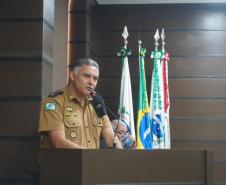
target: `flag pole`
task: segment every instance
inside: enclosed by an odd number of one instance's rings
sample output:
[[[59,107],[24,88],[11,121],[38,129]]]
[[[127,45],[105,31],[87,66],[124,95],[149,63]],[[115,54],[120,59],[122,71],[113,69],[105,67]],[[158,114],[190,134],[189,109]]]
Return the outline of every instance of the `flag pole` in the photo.
[[[165,145],[165,149],[169,149],[171,148],[170,135],[170,125],[169,114],[170,104],[169,95],[168,78],[168,69],[169,53],[165,51],[165,47],[166,43],[165,40],[166,36],[165,35],[165,31],[163,27],[161,35],[162,45],[163,58],[162,61],[162,67],[163,73],[162,71],[163,76],[163,80],[164,98],[164,104],[163,102],[164,108],[164,132],[165,132],[164,136],[165,136],[164,140]]]
[[[163,27],[161,34],[162,46],[162,52],[165,52],[165,44],[166,46],[165,37],[165,32]]]
[[[142,42],[139,37],[138,44],[139,58],[138,56],[139,64],[139,84],[138,103],[137,122],[137,149],[150,149],[152,148],[152,144],[151,129],[149,113],[150,111],[148,103],[148,99],[147,92],[146,83],[145,66],[144,61],[146,50],[146,48],[142,48],[141,43],[142,45]]]
[[[123,31],[122,36],[124,40],[124,45],[117,54],[117,55],[121,57],[122,65],[121,88],[120,86],[120,99],[118,112],[120,120],[127,126],[128,130],[133,137],[135,138],[134,120],[133,105],[132,91],[131,87],[131,83],[129,67],[128,60],[128,56],[131,55],[131,50],[128,48],[127,47],[128,42],[127,39],[129,35],[128,31],[126,26],[125,26]]]
[[[127,26],[125,26],[123,31],[122,36],[124,39],[124,48],[127,49],[127,45],[128,43],[127,39],[129,35],[127,28]]]
[[[154,34],[155,44],[154,42],[155,47],[155,51],[158,51],[158,44],[159,46],[158,41],[160,38],[158,29],[157,28],[155,35]]]

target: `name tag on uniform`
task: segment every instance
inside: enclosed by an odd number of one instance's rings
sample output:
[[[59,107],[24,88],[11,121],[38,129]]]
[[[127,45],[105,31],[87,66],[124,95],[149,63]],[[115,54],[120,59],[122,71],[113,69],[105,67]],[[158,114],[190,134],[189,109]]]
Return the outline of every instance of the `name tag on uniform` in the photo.
[[[45,106],[45,110],[47,111],[51,110],[55,110],[56,108],[56,103],[46,103]]]

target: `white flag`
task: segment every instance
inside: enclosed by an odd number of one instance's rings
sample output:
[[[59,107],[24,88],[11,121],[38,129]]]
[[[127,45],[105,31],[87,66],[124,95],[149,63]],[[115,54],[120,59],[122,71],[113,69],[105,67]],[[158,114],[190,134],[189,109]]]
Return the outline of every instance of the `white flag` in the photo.
[[[120,120],[126,124],[128,127],[129,125],[131,135],[135,138],[134,118],[133,109],[133,103],[131,87],[130,70],[129,72],[128,58],[129,57],[126,56],[122,57],[122,73],[121,80],[120,97],[119,112]]]

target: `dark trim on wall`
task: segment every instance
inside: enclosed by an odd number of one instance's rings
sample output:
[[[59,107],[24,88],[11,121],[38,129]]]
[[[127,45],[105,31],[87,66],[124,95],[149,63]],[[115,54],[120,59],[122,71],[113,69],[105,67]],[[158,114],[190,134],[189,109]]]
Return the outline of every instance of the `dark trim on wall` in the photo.
[[[82,10],[78,11],[80,10],[71,10],[70,9],[69,14],[88,14],[88,11]]]
[[[205,29],[201,28],[203,29],[194,28],[190,29],[192,28],[182,28],[184,29],[178,28],[166,28],[165,31],[168,32],[192,32],[196,31],[194,32],[201,31],[226,31],[226,29]],[[101,29],[97,28],[92,24],[90,24],[91,28],[95,31],[99,33],[103,32],[107,33],[110,32],[115,33],[119,32],[119,33],[123,32],[123,28],[121,29]],[[136,28],[138,29],[129,29],[128,32],[131,33],[138,33],[151,32],[155,32],[157,28],[155,29],[142,29]]]
[[[43,21],[47,28],[49,28],[49,30],[54,31],[54,25],[53,25],[45,19]]]
[[[94,1],[97,6],[101,5],[96,1],[98,0],[94,0]]]
[[[226,97],[182,97],[176,96],[178,97],[170,97],[170,99],[178,99],[182,100],[186,99],[197,100],[214,100],[218,99],[225,100],[226,98]]]
[[[26,18],[20,17],[22,18],[12,17],[1,17],[0,20],[0,24],[1,22],[4,23],[10,22],[8,23],[17,22],[24,22],[22,23],[27,22],[44,22],[44,23],[49,29],[53,31],[54,29],[54,25],[53,25],[48,21],[47,20],[42,18],[43,17],[30,17]]]
[[[0,57],[0,63],[17,62],[25,62],[32,63],[30,62],[35,63],[41,63],[42,61],[42,57],[12,57],[8,56],[10,57]]]
[[[18,102],[33,101],[41,101],[42,99],[42,97],[40,96],[3,96],[1,97],[0,98],[0,102],[16,102],[20,101]]]
[[[23,63],[21,62],[26,63],[39,63],[46,62],[44,63],[51,65],[52,67],[53,63],[53,60],[48,57],[49,58],[45,57],[0,57],[0,64],[8,63],[7,64],[10,62],[13,63],[21,63],[19,62]]]
[[[86,44],[90,45],[90,42],[86,40],[72,40],[68,42],[70,43],[68,44]]]
[[[31,136],[27,136],[13,135],[0,135],[0,141],[32,141],[30,140],[35,141],[33,140],[37,141],[40,140],[40,136],[36,135]]]
[[[3,23],[8,22],[42,22],[43,20],[43,18],[41,17],[25,17],[27,18],[19,17],[21,18],[15,17],[1,17],[0,20],[0,22],[5,22]]]
[[[34,183],[34,179],[30,177],[0,177],[0,183]]]
[[[53,59],[48,57],[48,58],[44,56],[43,57],[43,62],[49,65],[53,66]]]
[[[205,140],[207,139],[203,140],[194,140],[180,139],[173,139],[170,141],[175,142],[185,142],[183,143],[190,142],[188,143],[193,142],[195,142],[193,143],[198,142],[209,143],[222,144],[222,143],[225,144],[226,142],[226,140],[215,140],[217,139],[213,140]]]
[[[216,100],[220,99],[221,100],[225,100],[226,98],[226,97],[177,97],[179,96],[175,97],[170,96],[170,99],[177,100],[177,99],[182,100],[188,99],[193,100]],[[110,96],[103,96],[104,99],[112,100],[118,98],[118,96],[112,97],[114,96],[108,97]],[[133,96],[134,98],[132,99],[138,99],[138,98],[137,96]]]
[[[215,161],[216,164],[221,165],[226,165],[226,161]]]
[[[225,121],[225,123],[222,124],[225,124],[226,123],[226,117],[221,117],[223,118],[217,117],[218,118],[213,118],[207,117],[209,118],[205,117],[188,117],[190,118],[186,117],[175,117],[171,116],[170,119],[171,121],[175,120],[176,121],[195,121],[199,120],[208,121]]]
[[[206,57],[226,57],[226,53],[215,53],[209,54],[211,53],[206,54],[208,53],[204,53],[188,54],[190,53],[186,54],[185,53],[179,54],[171,54],[169,50],[168,52],[170,53],[170,57],[172,58],[172,57],[176,58],[181,57],[187,58],[192,57],[201,57],[199,58]],[[96,56],[94,57],[103,58],[118,58],[117,53],[114,55],[97,55],[92,49],[92,53]],[[130,58],[138,58],[138,55],[132,55],[130,56],[128,57]],[[70,44],[75,44],[78,42],[76,41],[70,41]],[[148,59],[150,58],[149,55],[146,55],[145,58],[148,57]],[[85,41],[83,42],[87,42],[88,45],[90,43],[86,41]],[[124,46],[119,47],[117,48],[121,48]],[[170,59],[171,62],[172,59]]]
[[[168,79],[224,79],[226,78],[226,74],[225,76],[174,76],[170,75],[169,74]],[[100,75],[101,78],[106,79],[111,78],[109,79],[114,79],[121,78],[121,76],[119,75],[113,75],[115,76],[111,75],[107,76],[103,75],[104,76]],[[133,77],[134,79],[139,78],[139,75],[130,75],[132,79]],[[152,76],[148,75],[146,75],[146,79],[152,78]]]

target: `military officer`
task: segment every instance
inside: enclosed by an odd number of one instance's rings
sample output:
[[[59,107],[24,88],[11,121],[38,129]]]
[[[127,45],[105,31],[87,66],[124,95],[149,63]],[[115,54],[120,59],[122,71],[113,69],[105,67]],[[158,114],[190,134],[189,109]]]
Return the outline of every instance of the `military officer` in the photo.
[[[109,119],[107,115],[103,100],[100,96],[95,94],[94,90],[97,84],[99,76],[99,65],[93,60],[89,58],[83,58],[70,65],[69,82],[64,89],[53,92],[42,102],[40,114],[39,131],[42,137],[41,146],[44,147],[67,148],[84,149],[94,149],[99,148],[101,135],[104,139],[108,147],[113,147],[113,143],[116,143],[116,148],[121,148],[121,144],[118,139],[114,139],[114,133]]]

